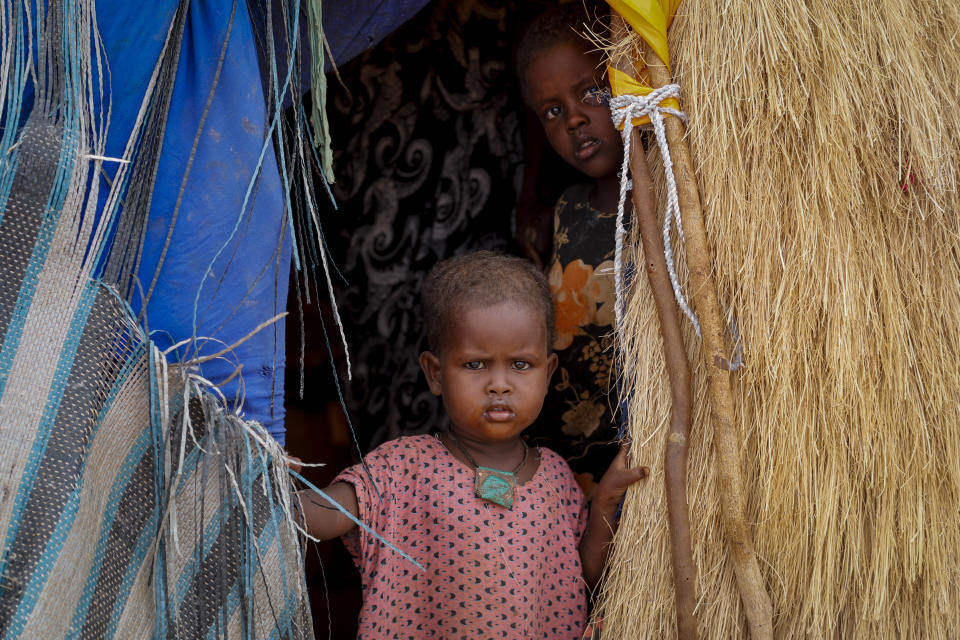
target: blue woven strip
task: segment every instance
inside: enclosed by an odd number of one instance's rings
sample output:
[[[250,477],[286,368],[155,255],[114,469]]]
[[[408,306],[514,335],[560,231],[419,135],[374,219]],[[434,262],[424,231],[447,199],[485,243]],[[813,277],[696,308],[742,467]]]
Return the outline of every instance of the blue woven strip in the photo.
[[[285,514],[282,506],[274,500],[274,493],[270,475],[266,471],[262,476],[266,486],[265,490],[271,515],[264,527],[265,532],[268,529],[273,532],[273,536],[280,542],[280,527],[285,525]],[[279,562],[282,595],[283,601],[287,604],[291,599],[291,593],[288,580],[286,561]],[[284,617],[284,624],[277,624],[275,631],[283,629],[289,637],[293,637],[293,630],[289,627],[292,619],[289,615]],[[265,451],[261,451],[260,458],[261,464],[264,469],[269,469],[269,462]],[[283,553],[281,548],[281,559]]]
[[[286,637],[293,637],[293,628],[292,624],[294,614],[301,605],[301,600],[296,597],[291,597],[285,588],[283,606],[275,621],[273,630],[269,638],[279,640]],[[257,546],[262,556],[266,554],[272,545],[280,543],[276,527],[265,526],[263,532],[257,541]],[[225,616],[227,620],[231,619],[233,613],[241,604],[240,587],[239,582],[233,585],[224,604]],[[216,640],[224,634],[225,630],[219,628],[214,623],[208,630],[205,640]],[[277,523],[283,521],[283,514],[281,509],[271,510],[270,522]],[[260,603],[261,611],[265,603]]]
[[[163,434],[159,392],[160,387],[152,351],[147,357],[149,365],[150,379],[149,383],[151,414],[150,427],[151,443],[155,452],[154,471],[154,503],[156,510],[163,503],[164,489],[164,480],[163,475],[165,451]],[[154,633],[156,638],[164,638],[167,634],[167,621],[169,616],[166,577],[166,563],[165,550],[161,545],[156,551],[154,566],[155,624]]]
[[[103,520],[98,548],[98,566],[102,569],[104,557],[115,529],[123,527],[124,523],[115,521],[117,514],[131,488],[130,482],[137,480],[135,475],[145,457],[156,451],[156,443],[151,429],[144,427],[117,477],[122,481],[115,481],[107,512]],[[117,589],[110,614],[107,618],[106,637],[112,637],[132,591],[133,584],[144,562],[153,562],[153,557],[148,557],[157,538],[162,507],[154,500],[149,515],[143,518],[141,533],[129,555],[131,561],[126,565],[121,583]],[[89,591],[82,613],[78,610],[75,618],[80,626],[86,625],[90,606],[101,578],[92,574],[87,586]],[[179,410],[181,399],[178,395],[171,403],[171,412]],[[165,567],[154,565],[154,571],[165,576]],[[157,625],[163,626],[166,621],[158,621]],[[198,455],[195,448],[188,453]],[[146,357],[150,357],[149,347]]]
[[[0,224],[2,224],[9,197],[11,192],[14,179],[19,165],[18,161],[19,157],[18,151],[16,148],[8,152],[10,154],[6,159],[0,162]],[[0,143],[0,154],[3,154],[3,145]]]
[[[144,429],[135,441],[114,479],[101,524],[97,546],[89,574],[71,625],[75,629],[81,630],[89,607],[100,577],[100,572],[114,522],[115,516],[126,488],[138,463],[142,458],[149,443],[149,433]],[[107,396],[94,430],[99,428],[116,399],[117,395],[126,383],[139,361],[147,352],[146,345],[140,345],[131,355]]]
[[[128,599],[133,593],[133,584],[144,562],[153,561],[148,557],[153,548],[153,544],[156,540],[160,514],[158,505],[155,504],[153,510],[146,520],[133,551],[130,555],[131,560],[126,566],[123,579],[112,607],[112,611],[103,637],[111,638],[115,636],[117,626],[127,604]],[[125,472],[129,468],[127,482],[132,478],[132,472],[144,455],[148,453],[150,446],[148,433],[146,429],[136,443],[141,456],[137,459],[133,450],[124,465]],[[108,540],[113,526],[113,519],[125,490],[125,486],[110,497],[117,499],[112,508],[110,526],[106,527],[106,519],[101,539]],[[158,567],[159,561],[153,565],[155,573],[163,575],[163,567]],[[95,591],[96,583],[91,585],[91,595]],[[115,489],[119,488],[119,484],[115,484]],[[89,602],[85,605],[89,608]]]
[[[15,539],[24,516],[23,509],[32,491],[38,469],[42,460],[66,384],[70,374],[78,345],[90,311],[96,296],[97,289],[96,285],[88,284],[83,292],[64,342],[44,411],[38,427],[33,446],[23,473],[20,478],[4,546],[7,550]],[[0,575],[4,575],[9,559],[5,556],[0,563]]]
[[[241,571],[245,596],[252,600],[254,595],[253,591],[255,568],[257,564],[257,551],[254,547],[256,540],[254,528],[254,501],[252,479],[243,481],[241,486],[245,495],[244,499],[251,517],[247,523],[247,530],[252,534],[248,538],[248,543],[245,547],[246,557],[246,562]],[[244,469],[252,469],[254,464],[250,443],[250,435],[243,430],[244,458]],[[248,629],[252,629],[254,621],[253,616],[254,606],[247,607]]]
[[[26,590],[26,595],[21,601],[11,625],[11,629],[21,629],[26,623],[46,582],[73,524],[79,504],[80,494],[80,487],[78,483],[66,505],[56,528],[48,543]],[[116,393],[130,374],[136,364],[135,355],[144,351],[142,346],[127,363],[110,392],[98,419],[92,429],[91,436],[92,441],[101,425],[106,414],[116,397]],[[89,458],[84,456],[80,472],[80,478],[84,474]],[[95,561],[94,566],[99,568],[99,564]]]
[[[177,629],[181,634],[194,635],[212,626],[216,629],[222,628],[233,613],[221,606],[216,610],[197,610],[189,598],[202,597],[209,589],[209,581],[217,582],[217,576],[201,577],[200,572],[217,572],[225,549],[233,549],[224,573],[219,579],[228,578],[223,597],[235,587],[239,590],[244,619],[240,622],[246,629],[255,623],[252,594],[259,577],[256,541],[270,526],[270,517],[277,518],[278,509],[272,509],[267,506],[271,501],[268,493],[264,493],[267,477],[269,456],[253,452],[254,446],[247,432],[231,434],[228,439],[239,446],[239,437],[250,444],[251,454],[236,450],[224,451],[224,462],[235,461],[239,465],[236,487],[230,482],[220,489],[222,499],[184,567],[178,574],[178,586],[173,605],[182,615],[184,624],[193,625],[188,629]],[[216,431],[233,429],[233,425],[216,423],[209,427]],[[276,594],[272,590],[267,598],[284,599],[286,594]],[[271,607],[274,600],[268,600],[265,606]],[[242,497],[246,513],[239,504]],[[223,477],[216,475],[214,483]]]
[[[232,586],[225,600],[223,607],[224,615],[218,618],[229,621],[236,610],[241,604],[241,581],[237,580]],[[273,544],[276,538],[273,532],[268,526],[264,531],[256,543],[262,554]],[[226,629],[221,628],[215,622],[209,626],[206,636],[206,640],[216,640],[227,635]],[[248,610],[252,616],[254,606],[249,606]],[[248,594],[248,601],[252,601],[252,594]],[[267,603],[259,603],[257,607],[264,606]],[[252,627],[248,626],[247,631],[249,635]],[[249,625],[252,618],[248,618]]]
[[[10,36],[16,43],[13,63],[7,88],[7,110],[3,115],[3,132],[0,138],[0,223],[2,223],[4,213],[18,165],[17,161],[18,155],[13,147],[22,113],[24,93],[27,85],[26,78],[24,21],[21,15],[23,8],[22,3],[14,3],[15,8],[11,23],[16,29]]]
[[[15,613],[7,628],[7,637],[17,638],[21,635],[30,615],[33,611],[67,537],[72,527],[79,505],[79,490],[74,490],[65,505],[60,517],[41,558],[32,574]]]
[[[0,397],[3,396],[7,380],[23,335],[27,316],[36,293],[40,275],[44,268],[51,246],[53,237],[59,221],[66,191],[63,183],[68,181],[73,165],[73,147],[70,143],[69,136],[64,135],[62,143],[56,178],[45,208],[42,221],[17,299],[14,312],[0,348]]]
[[[301,604],[299,599],[287,597],[285,600],[284,606],[275,624],[269,640],[280,640],[284,638],[292,638],[294,633],[292,624],[294,615]]]
[[[156,528],[145,527],[142,531],[132,555],[133,558],[140,558],[140,562],[130,562],[127,566],[122,585],[118,596],[113,605],[113,610],[104,634],[104,638],[113,638],[116,634],[116,629],[127,604],[127,600],[133,593],[133,584],[151,550],[156,539]],[[156,509],[149,521],[156,522],[159,514]],[[166,636],[154,636],[160,638]]]
[[[194,554],[190,561],[185,565],[179,578],[175,592],[176,604],[178,608],[182,603],[191,586],[192,582],[196,576],[197,567],[208,555],[218,539],[224,516],[228,516],[239,505],[235,491],[228,492],[230,502],[222,505],[222,509],[211,520],[204,530],[202,535],[199,554]],[[259,478],[259,473],[253,478],[254,470],[248,465],[243,471],[238,482],[241,487]],[[195,455],[192,460],[185,462],[185,469],[190,462],[195,467],[197,463],[197,459]],[[249,500],[245,495],[244,500]]]
[[[210,522],[203,530],[199,544],[195,546],[190,559],[185,565],[174,589],[175,605],[179,607],[189,589],[196,570],[196,567],[208,553],[217,540],[221,525],[221,514],[219,513],[212,517]],[[199,452],[196,448],[186,457],[183,467],[195,469],[198,462]],[[194,473],[184,473],[184,483],[188,477],[193,477]]]

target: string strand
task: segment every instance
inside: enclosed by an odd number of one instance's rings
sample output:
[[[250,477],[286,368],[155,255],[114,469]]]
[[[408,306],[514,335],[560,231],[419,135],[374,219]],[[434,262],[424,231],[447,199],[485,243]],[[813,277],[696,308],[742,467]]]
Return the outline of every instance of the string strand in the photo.
[[[614,269],[616,296],[615,314],[618,331],[622,324],[623,303],[625,299],[622,270],[622,258],[626,193],[633,186],[628,174],[631,135],[635,118],[648,116],[653,126],[657,142],[663,161],[667,184],[667,208],[664,218],[663,239],[667,269],[678,305],[693,325],[698,338],[701,334],[698,319],[689,306],[683,293],[676,272],[670,235],[671,222],[675,224],[681,243],[684,239],[677,187],[663,121],[663,114],[669,114],[686,121],[687,115],[673,108],[660,106],[664,99],[680,97],[680,85],[670,84],[656,89],[646,96],[632,95],[617,96],[610,100],[611,116],[615,125],[622,128],[624,147],[620,178],[620,192],[617,212]]]

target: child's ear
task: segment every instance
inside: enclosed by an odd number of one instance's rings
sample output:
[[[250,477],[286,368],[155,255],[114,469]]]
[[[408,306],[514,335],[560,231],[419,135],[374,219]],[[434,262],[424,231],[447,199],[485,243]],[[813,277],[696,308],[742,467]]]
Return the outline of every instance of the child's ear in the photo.
[[[423,351],[419,357],[419,362],[428,383],[429,388],[433,394],[438,396],[442,393],[441,378],[441,366],[438,357],[430,351]]]
[[[556,370],[558,365],[558,358],[556,353],[551,352],[547,360],[546,366],[547,370],[547,382],[549,382],[553,374]]]

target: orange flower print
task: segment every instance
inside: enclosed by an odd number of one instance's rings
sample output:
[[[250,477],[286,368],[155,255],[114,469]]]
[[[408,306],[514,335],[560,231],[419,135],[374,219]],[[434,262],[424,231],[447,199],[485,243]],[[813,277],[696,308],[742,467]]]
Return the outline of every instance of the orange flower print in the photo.
[[[554,262],[549,273],[549,281],[554,297],[556,312],[556,337],[554,348],[560,351],[570,346],[574,336],[581,332],[581,327],[591,324],[607,325],[612,324],[612,307],[615,297],[612,282],[612,261],[606,261],[595,271],[593,267],[578,259],[562,267],[559,262]]]
[[[593,324],[600,326],[609,326],[613,328],[615,317],[616,293],[614,279],[614,264],[612,260],[606,260],[598,265],[594,272],[593,279],[597,287],[597,311]]]

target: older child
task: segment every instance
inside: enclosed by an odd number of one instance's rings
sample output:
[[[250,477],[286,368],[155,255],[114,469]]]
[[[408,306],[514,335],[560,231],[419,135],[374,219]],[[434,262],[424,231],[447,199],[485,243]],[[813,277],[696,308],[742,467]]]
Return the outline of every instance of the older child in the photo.
[[[430,349],[419,358],[432,392],[441,396],[449,417],[449,430],[441,434],[403,437],[380,446],[365,458],[365,464],[344,470],[326,492],[391,544],[407,552],[425,568],[419,570],[314,494],[301,493],[306,523],[311,533],[325,539],[346,534],[345,540],[364,579],[359,637],[369,638],[580,638],[586,615],[585,585],[594,586],[602,571],[616,509],[628,486],[646,476],[646,468],[627,469],[622,453],[597,487],[588,517],[582,495],[563,459],[549,449],[528,447],[520,434],[537,416],[557,361],[550,349],[554,310],[544,277],[525,260],[481,252],[439,263],[424,283],[423,300]]]
[[[531,430],[531,440],[554,448],[567,459],[588,495],[616,452],[617,428],[613,421],[611,382],[612,359],[609,341],[613,329],[615,297],[613,267],[616,213],[623,148],[620,134],[613,124],[606,98],[609,94],[601,54],[581,34],[591,19],[579,1],[547,12],[532,22],[518,49],[517,66],[524,98],[538,117],[548,141],[561,158],[584,175],[586,181],[566,188],[555,207],[553,259],[547,270],[556,305],[556,350],[560,360],[552,394],[548,395],[541,418]],[[633,176],[634,184],[649,194],[649,175]]]

